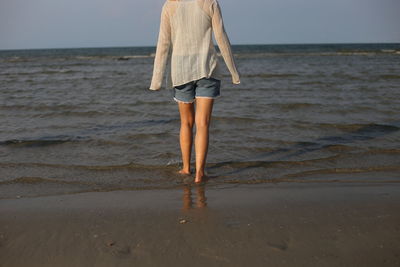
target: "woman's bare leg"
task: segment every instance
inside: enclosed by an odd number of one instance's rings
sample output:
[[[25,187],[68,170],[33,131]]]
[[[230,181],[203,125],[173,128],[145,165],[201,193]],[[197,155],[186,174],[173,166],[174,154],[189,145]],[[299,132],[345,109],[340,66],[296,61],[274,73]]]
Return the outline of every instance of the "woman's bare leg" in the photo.
[[[195,118],[194,105],[193,103],[186,103],[178,102],[179,109],[181,122],[180,135],[180,144],[182,156],[183,168],[179,172],[182,174],[190,174],[190,164],[191,154],[193,139],[193,127]]]
[[[196,161],[196,173],[195,182],[198,183],[202,181],[204,176],[204,171],[206,160],[208,148],[209,138],[209,127],[213,105],[213,99],[209,98],[196,98],[196,111],[195,115],[196,131],[195,143]]]

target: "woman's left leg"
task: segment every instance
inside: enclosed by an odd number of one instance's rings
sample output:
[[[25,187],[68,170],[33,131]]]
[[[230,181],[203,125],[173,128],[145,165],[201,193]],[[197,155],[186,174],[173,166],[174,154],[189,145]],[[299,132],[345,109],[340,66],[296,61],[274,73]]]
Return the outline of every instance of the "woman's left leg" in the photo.
[[[190,174],[190,163],[192,146],[193,138],[193,127],[195,118],[194,103],[187,103],[179,102],[178,104],[180,115],[181,122],[180,135],[180,144],[182,156],[183,167],[179,172],[182,174]]]

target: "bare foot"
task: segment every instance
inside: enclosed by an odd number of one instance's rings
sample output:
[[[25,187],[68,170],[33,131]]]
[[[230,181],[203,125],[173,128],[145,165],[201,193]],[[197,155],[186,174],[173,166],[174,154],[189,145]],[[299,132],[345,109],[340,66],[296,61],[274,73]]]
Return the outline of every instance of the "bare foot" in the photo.
[[[204,174],[196,174],[195,181],[195,183],[200,184],[198,183],[202,183],[205,179],[206,178]]]
[[[184,175],[190,175],[191,173],[192,172],[182,169],[177,173]]]

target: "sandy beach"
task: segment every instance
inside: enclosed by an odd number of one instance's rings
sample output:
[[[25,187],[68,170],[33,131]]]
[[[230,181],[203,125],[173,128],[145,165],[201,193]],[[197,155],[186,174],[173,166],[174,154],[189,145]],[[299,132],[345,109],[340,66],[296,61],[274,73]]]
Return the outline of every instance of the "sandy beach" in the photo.
[[[221,186],[209,188],[205,186],[182,186],[182,190],[150,190],[99,192],[28,198],[0,199],[0,266],[8,267],[19,266],[217,266],[400,266],[400,184],[359,183],[339,184],[307,183],[271,184],[262,185]]]

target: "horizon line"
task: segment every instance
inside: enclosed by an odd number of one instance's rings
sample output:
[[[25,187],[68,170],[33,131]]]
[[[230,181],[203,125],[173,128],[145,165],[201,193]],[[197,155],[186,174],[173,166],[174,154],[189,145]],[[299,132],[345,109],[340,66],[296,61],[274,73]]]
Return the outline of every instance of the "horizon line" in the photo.
[[[345,44],[343,45],[350,44],[400,44],[400,42],[332,42],[328,43],[322,42],[312,42],[308,43],[254,43],[244,44],[246,43],[240,44],[230,44],[233,46],[241,46],[262,45],[318,45]],[[101,46],[67,47],[53,47],[31,48],[12,48],[0,49],[0,51],[4,51],[27,50],[50,50],[55,49],[53,50],[60,49],[78,49],[111,48],[142,48],[144,47],[149,48],[151,47],[156,48],[156,45],[143,45],[141,46],[134,45],[130,46]]]

